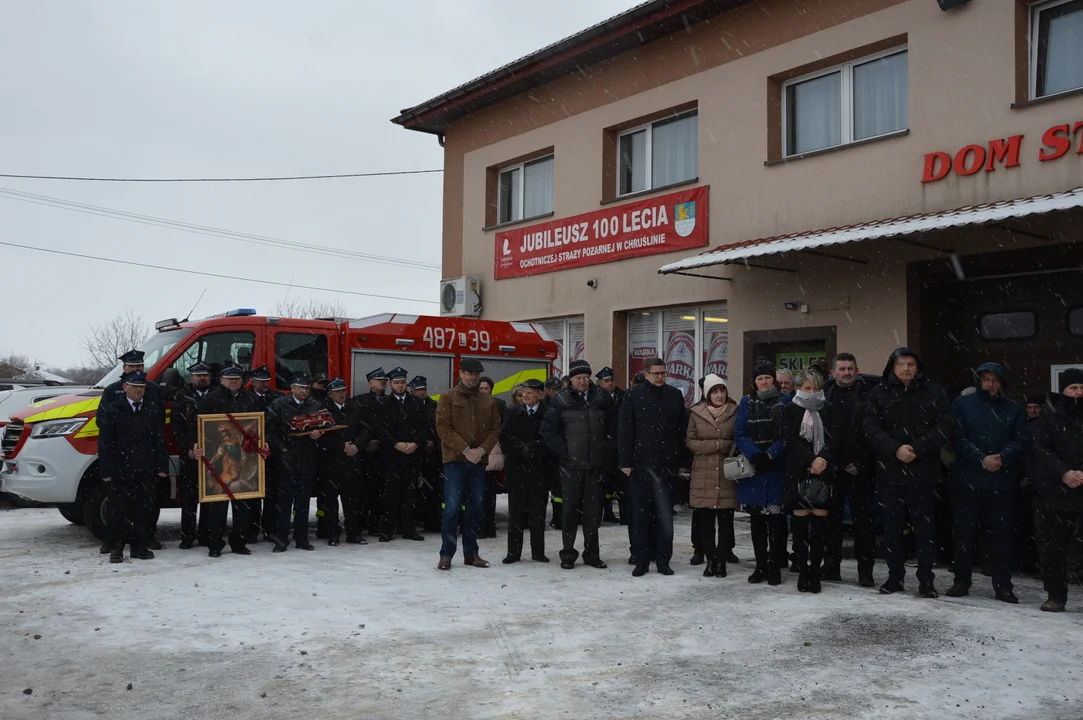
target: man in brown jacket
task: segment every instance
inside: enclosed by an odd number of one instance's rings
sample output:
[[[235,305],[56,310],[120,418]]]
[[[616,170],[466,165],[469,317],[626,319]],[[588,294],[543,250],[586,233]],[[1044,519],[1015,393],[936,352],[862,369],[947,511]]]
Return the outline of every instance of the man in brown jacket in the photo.
[[[485,458],[499,440],[501,424],[498,408],[492,396],[479,391],[480,377],[485,368],[477,359],[467,358],[460,361],[460,383],[440,397],[436,412],[436,428],[441,442],[444,467],[444,505],[439,570],[450,570],[452,558],[456,552],[460,507],[465,504],[466,512],[463,535],[465,565],[475,567],[489,567],[489,563],[479,557],[477,540],[481,527],[481,515],[485,484]]]

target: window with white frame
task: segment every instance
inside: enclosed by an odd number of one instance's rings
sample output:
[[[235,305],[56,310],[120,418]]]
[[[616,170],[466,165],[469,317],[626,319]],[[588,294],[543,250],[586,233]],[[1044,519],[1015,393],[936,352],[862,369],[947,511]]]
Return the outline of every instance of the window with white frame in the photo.
[[[894,49],[789,81],[783,86],[784,124],[786,155],[800,154],[868,139],[908,128],[908,55],[906,47]]]
[[[692,112],[657,121],[622,132],[619,136],[618,161],[618,195],[622,195],[659,188],[694,179],[698,176],[698,113]]]
[[[645,370],[645,362],[649,357],[661,357],[667,365],[667,382],[682,391],[687,405],[691,405],[699,398],[698,379],[710,373],[716,374],[728,380],[728,310],[725,304],[711,306],[660,310],[646,310],[630,312],[627,318],[627,366],[629,383],[636,374]]]
[[[502,169],[499,175],[498,200],[498,223],[507,223],[548,214],[553,211],[554,171],[554,156],[548,156]]]
[[[1031,98],[1038,98],[1083,87],[1083,0],[1053,0],[1034,5],[1031,9]]]

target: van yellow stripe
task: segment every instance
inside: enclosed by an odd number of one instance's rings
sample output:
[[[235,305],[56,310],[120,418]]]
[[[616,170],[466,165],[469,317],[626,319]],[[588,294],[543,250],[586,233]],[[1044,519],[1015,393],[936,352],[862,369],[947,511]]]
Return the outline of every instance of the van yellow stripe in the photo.
[[[24,419],[24,423],[35,423],[49,420],[64,419],[75,417],[84,413],[96,410],[100,403],[100,396],[52,408],[28,417]]]

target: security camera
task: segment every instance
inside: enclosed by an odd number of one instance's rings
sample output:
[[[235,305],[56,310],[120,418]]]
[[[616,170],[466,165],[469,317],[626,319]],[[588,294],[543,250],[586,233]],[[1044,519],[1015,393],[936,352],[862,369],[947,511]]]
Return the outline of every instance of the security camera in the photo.
[[[595,279],[589,279],[586,284],[589,288],[596,289],[598,286],[598,281]]]

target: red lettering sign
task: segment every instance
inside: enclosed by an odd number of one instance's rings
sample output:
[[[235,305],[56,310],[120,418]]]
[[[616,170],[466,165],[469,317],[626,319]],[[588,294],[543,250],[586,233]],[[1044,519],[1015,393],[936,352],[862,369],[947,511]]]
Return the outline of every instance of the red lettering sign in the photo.
[[[937,181],[944,178],[952,170],[952,158],[948,153],[939,151],[925,155],[925,163],[922,181],[924,183]]]
[[[586,214],[496,233],[494,275],[496,280],[540,274],[622,260],[634,257],[672,252],[706,246],[708,242],[708,187],[697,187],[692,189],[620,205],[611,206]]]
[[[995,171],[995,163],[999,162],[1003,164],[1005,168],[1015,167],[1019,166],[1019,157],[1021,148],[1022,134],[1009,137],[1006,141],[999,139],[990,141],[989,146],[988,161],[985,168],[987,172]]]
[[[960,175],[967,176],[975,174],[984,167],[986,154],[984,146],[978,145],[967,145],[958,152],[955,157],[953,166],[956,173]],[[968,164],[968,156],[973,156],[973,161]]]
[[[1045,162],[1058,159],[1068,153],[1071,148],[1072,143],[1069,135],[1070,126],[1066,124],[1049,128],[1044,134],[1042,140],[1044,147],[1039,152],[1039,162]]]
[[[990,140],[986,145],[974,144],[966,145],[953,156],[946,152],[938,151],[925,154],[921,183],[935,182],[943,179],[952,173],[962,176],[974,175],[983,168],[987,172],[994,172],[998,163],[1005,168],[1019,167],[1023,135],[1017,134],[1004,139]],[[1083,120],[1072,124],[1055,125],[1046,130],[1042,137],[1042,146],[1038,151],[1038,161],[1045,162],[1056,160],[1066,155],[1073,149],[1074,137],[1079,136],[1079,145],[1076,155],[1083,155]]]

